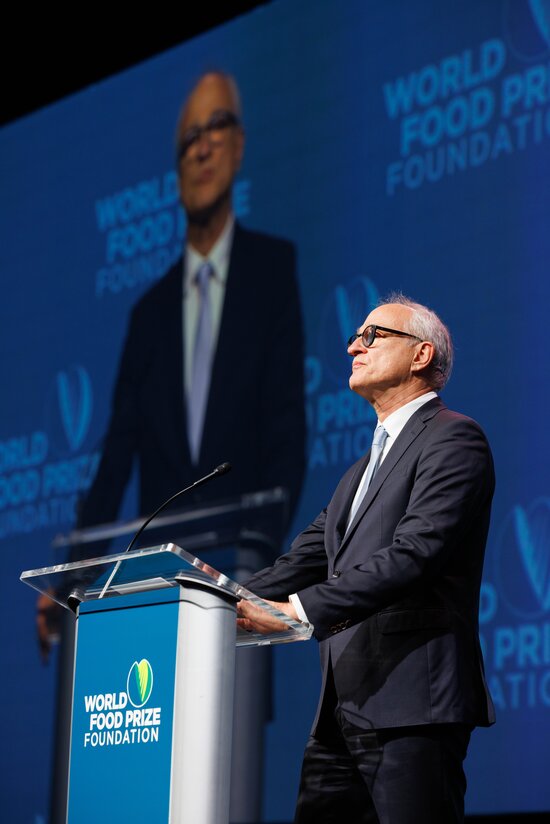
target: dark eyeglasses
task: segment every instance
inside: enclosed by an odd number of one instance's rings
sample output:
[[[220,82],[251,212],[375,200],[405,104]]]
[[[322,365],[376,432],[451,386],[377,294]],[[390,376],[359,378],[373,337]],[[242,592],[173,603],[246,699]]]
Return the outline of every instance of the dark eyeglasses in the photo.
[[[378,331],[382,331],[392,335],[412,338],[418,341],[422,341],[422,339],[417,336],[401,331],[377,325],[367,325],[361,334],[356,333],[351,336],[348,341],[348,349],[356,340],[361,339],[362,344],[365,348],[369,348],[373,343],[376,337]]]
[[[177,153],[177,160],[180,161],[186,157],[190,149],[198,144],[204,134],[212,145],[221,142],[223,138],[223,132],[228,128],[240,125],[239,119],[233,112],[226,110],[217,110],[211,116],[206,124],[202,126],[193,126],[184,132],[178,144]]]

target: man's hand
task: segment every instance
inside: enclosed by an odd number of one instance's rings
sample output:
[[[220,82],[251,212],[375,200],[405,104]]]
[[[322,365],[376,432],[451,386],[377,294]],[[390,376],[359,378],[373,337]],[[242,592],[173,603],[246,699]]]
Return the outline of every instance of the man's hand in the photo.
[[[263,634],[285,631],[289,629],[288,625],[248,601],[242,600],[237,604],[237,624],[239,628],[250,632],[254,631]],[[267,601],[268,604],[296,621],[300,620],[292,603],[290,602],[275,602]]]

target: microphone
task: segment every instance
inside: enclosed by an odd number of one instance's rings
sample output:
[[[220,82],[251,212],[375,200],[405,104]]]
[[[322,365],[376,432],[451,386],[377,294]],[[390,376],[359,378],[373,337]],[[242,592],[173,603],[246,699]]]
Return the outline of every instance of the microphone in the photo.
[[[212,475],[221,475],[225,474],[231,470],[231,464],[227,462],[224,462],[217,467],[213,470]],[[208,477],[210,476],[205,476]]]
[[[125,551],[129,552],[141,534],[151,521],[175,499],[193,489],[209,481],[214,478],[225,474],[231,470],[231,463],[225,462],[218,466],[211,472],[199,479],[189,486],[179,491],[173,495],[154,511],[141,526],[136,533]],[[122,560],[118,560],[109,576],[99,596],[100,599],[103,598],[109,586],[120,566]]]
[[[141,526],[136,533],[125,551],[129,552],[139,537],[151,521],[175,499],[215,478],[225,474],[231,470],[231,463],[225,462],[218,466],[212,471],[205,476],[199,479],[187,487],[177,492],[168,499],[151,514]]]

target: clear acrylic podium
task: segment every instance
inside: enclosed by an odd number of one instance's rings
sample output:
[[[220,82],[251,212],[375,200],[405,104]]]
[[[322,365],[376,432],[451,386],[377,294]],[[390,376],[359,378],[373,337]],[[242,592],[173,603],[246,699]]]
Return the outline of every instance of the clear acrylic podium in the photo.
[[[228,823],[235,653],[236,646],[252,646],[308,640],[311,628],[293,621],[220,572],[174,544],[167,543],[151,548],[24,572],[20,579],[77,614],[77,641],[72,713],[68,824],[127,821],[178,824],[224,824]],[[269,635],[243,632],[236,626],[236,603],[245,598],[280,619],[288,628]]]

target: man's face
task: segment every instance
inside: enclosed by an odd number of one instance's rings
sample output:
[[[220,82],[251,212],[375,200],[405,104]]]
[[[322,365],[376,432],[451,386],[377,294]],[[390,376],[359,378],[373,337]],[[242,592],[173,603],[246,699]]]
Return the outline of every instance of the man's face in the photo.
[[[413,378],[411,367],[417,343],[413,338],[403,337],[380,331],[369,348],[365,348],[360,337],[348,348],[348,353],[353,356],[352,371],[349,381],[350,388],[368,400],[380,399],[384,394],[400,387],[405,387]],[[366,327],[373,324],[401,331],[408,332],[407,323],[412,313],[411,308],[397,304],[386,304],[372,311],[358,331],[362,332]]]
[[[179,161],[179,187],[181,200],[188,216],[199,218],[206,216],[220,207],[226,208],[230,205],[232,183],[241,163],[245,139],[239,125],[230,125],[219,132],[203,133]],[[237,102],[230,84],[223,76],[212,74],[204,76],[189,97],[178,127],[178,144],[190,128],[207,126],[215,113],[230,112],[237,116]]]

